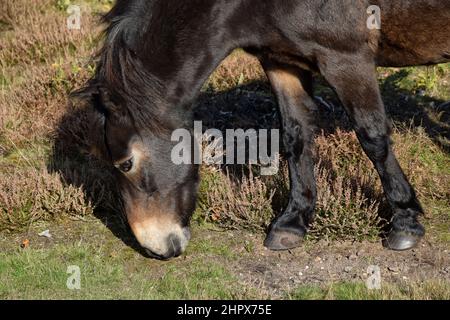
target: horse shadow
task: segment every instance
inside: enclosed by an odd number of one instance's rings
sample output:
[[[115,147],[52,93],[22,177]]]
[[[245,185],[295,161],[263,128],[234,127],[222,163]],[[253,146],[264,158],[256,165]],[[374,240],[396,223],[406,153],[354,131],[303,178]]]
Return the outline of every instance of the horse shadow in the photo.
[[[64,182],[82,190],[84,195],[84,201],[88,207],[92,209],[95,217],[126,245],[147,258],[147,253],[139,244],[133,235],[123,214],[123,206],[114,171],[112,167],[90,154],[87,136],[89,128],[89,121],[94,111],[91,106],[75,106],[70,104],[66,113],[59,122],[55,135],[51,154],[47,166],[48,171],[59,174]]]
[[[118,238],[125,244],[141,254],[147,256],[134,237],[122,213],[122,204],[112,168],[88,154],[86,142],[86,126],[93,111],[89,106],[79,107],[71,106],[58,125],[48,166],[49,172],[58,172],[66,183],[82,189],[87,199],[95,205],[94,215]],[[204,128],[215,128],[223,132],[227,129],[280,129],[280,122],[276,100],[267,81],[254,81],[228,90],[216,92],[208,89],[200,95],[194,106],[194,117],[196,121],[202,121]],[[443,150],[448,153],[449,147],[441,143],[440,137],[450,138],[449,128],[445,124],[450,115],[450,103],[414,92],[410,92],[401,88],[398,83],[408,75],[407,71],[401,70],[387,77],[381,84],[381,89],[389,116],[402,127],[420,126],[424,128],[427,135]],[[331,135],[338,130],[351,131],[351,125],[334,92],[319,77],[315,91],[315,97],[318,107],[316,114],[317,126],[327,135]],[[246,166],[224,165],[222,169],[238,180],[249,173]],[[286,190],[278,190],[274,197],[273,212],[280,212],[285,202]],[[441,113],[442,123],[430,118],[427,108],[433,108]],[[381,205],[380,215],[385,217],[387,205]],[[366,195],[374,195],[374,190],[369,188]],[[284,150],[281,145],[281,156]]]

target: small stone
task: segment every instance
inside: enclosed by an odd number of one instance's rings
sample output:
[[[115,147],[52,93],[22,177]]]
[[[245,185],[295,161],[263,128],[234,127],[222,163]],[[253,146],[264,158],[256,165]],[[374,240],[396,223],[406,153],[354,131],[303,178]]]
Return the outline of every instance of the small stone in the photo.
[[[38,234],[40,237],[52,238],[52,236],[49,230],[46,230]]]
[[[322,260],[322,258],[320,257],[316,257],[314,260],[315,262],[320,263]]]
[[[389,268],[388,266],[388,270],[392,272],[399,272],[400,271],[398,267],[394,266],[390,266]]]
[[[357,255],[353,254],[352,254],[346,258],[350,259],[348,260],[355,260],[359,257]]]
[[[349,266],[348,266],[344,268],[344,270],[346,273],[350,273],[353,269],[353,267]]]

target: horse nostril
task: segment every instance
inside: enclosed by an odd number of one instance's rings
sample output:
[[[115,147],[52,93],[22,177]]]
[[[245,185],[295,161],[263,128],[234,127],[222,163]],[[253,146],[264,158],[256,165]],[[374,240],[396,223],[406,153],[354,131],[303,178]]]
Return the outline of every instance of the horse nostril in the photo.
[[[178,236],[174,235],[176,234],[171,234],[168,238],[168,242],[169,252],[172,254],[171,257],[177,257],[181,255],[182,251],[181,241]]]

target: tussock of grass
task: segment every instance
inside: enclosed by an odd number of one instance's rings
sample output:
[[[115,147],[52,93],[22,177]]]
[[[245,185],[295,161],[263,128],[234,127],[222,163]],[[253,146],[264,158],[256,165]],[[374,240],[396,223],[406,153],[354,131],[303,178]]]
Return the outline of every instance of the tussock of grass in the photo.
[[[353,180],[349,180],[343,176],[338,176],[324,168],[317,168],[318,194],[318,199],[315,219],[311,227],[310,237],[316,239],[341,240],[375,240],[379,234],[379,230],[382,220],[379,215],[380,202],[375,199],[367,197],[363,190],[363,187]]]
[[[3,173],[0,182],[0,231],[9,230],[9,231],[18,230],[28,226],[32,223],[39,220],[48,220],[65,215],[80,217],[92,214],[93,208],[90,202],[86,199],[85,195],[80,189],[70,185],[65,185],[62,181],[60,176],[56,174],[51,174],[44,170],[39,171],[32,168],[28,170],[19,170]]]
[[[318,164],[316,165],[315,172],[318,189],[317,214],[310,234],[314,239],[325,238],[332,240],[352,240],[375,239],[378,235],[382,221],[379,214],[380,205],[382,201],[382,195],[378,176],[369,160],[363,153],[355,134],[337,130],[336,133],[327,135],[323,134],[318,136],[316,140]]]
[[[239,181],[231,177],[229,173],[225,174],[210,168],[203,170],[201,192],[199,203],[199,208],[202,214],[207,219],[228,228],[245,228],[255,230],[263,230],[267,228],[273,216],[273,212],[271,206],[275,190],[271,189],[260,177],[254,176],[251,169],[248,177],[244,175]]]

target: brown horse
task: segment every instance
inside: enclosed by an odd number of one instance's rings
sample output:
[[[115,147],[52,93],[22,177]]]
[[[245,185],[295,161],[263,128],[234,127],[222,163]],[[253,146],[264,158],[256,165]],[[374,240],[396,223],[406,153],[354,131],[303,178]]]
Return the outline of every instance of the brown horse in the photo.
[[[337,93],[349,116],[362,146],[378,171],[392,211],[391,229],[384,242],[387,247],[398,251],[413,248],[424,235],[424,229],[417,219],[423,211],[391,148],[390,128],[377,81],[376,66],[406,66],[436,64],[450,61],[450,0],[119,0],[104,19],[108,25],[95,77],[78,93],[90,101],[97,111],[91,132],[98,155],[116,167],[128,221],[136,238],[152,257],[166,259],[180,255],[190,239],[189,221],[195,206],[199,178],[197,165],[176,165],[171,160],[171,133],[178,128],[193,129],[191,104],[204,83],[220,62],[236,48],[243,48],[259,58],[278,98],[283,130],[283,143],[290,170],[290,198],[286,209],[272,223],[265,245],[274,250],[290,249],[299,246],[313,217],[316,195],[312,155],[313,119],[311,114],[315,107],[312,97],[312,73],[321,73]]]

